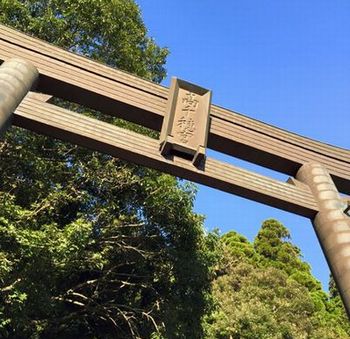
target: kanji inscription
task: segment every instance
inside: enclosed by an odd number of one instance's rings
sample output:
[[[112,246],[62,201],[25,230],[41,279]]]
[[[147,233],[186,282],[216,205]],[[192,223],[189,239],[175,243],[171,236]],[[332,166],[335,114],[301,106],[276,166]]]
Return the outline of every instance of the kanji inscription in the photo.
[[[194,112],[197,110],[199,102],[197,99],[197,95],[193,93],[189,92],[187,92],[185,96],[182,100],[183,105],[182,110],[182,111],[186,112],[186,114],[190,112]]]
[[[184,143],[188,143],[189,141],[194,135],[196,127],[194,117],[191,116],[196,113],[199,103],[198,97],[195,93],[187,92],[182,99],[182,105],[181,109],[183,114],[178,120],[176,125],[177,129],[177,133],[181,142]]]
[[[199,164],[204,159],[209,123],[209,111],[211,96],[211,92],[205,89],[176,78],[173,78],[167,107],[161,133],[161,151],[163,155],[175,154],[192,160],[195,165]]]
[[[189,116],[188,115],[186,116],[182,116],[178,121],[177,125],[178,129],[177,133],[179,134],[180,141],[184,143],[188,143],[189,139],[194,136],[195,126],[194,120]]]

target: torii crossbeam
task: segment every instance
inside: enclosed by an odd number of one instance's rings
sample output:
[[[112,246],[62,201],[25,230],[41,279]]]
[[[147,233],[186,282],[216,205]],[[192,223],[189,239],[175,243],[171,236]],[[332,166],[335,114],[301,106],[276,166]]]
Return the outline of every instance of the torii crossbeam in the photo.
[[[205,90],[182,81],[174,81],[170,91],[166,88],[74,54],[4,26],[0,26],[0,62],[4,62],[0,69],[0,134],[6,129],[10,122],[18,126],[67,141],[184,178],[309,218],[313,223],[317,235],[350,318],[350,218],[347,213],[349,204],[348,200],[340,197],[338,192],[350,194],[350,150],[329,145],[297,135],[214,105],[210,105],[210,96]],[[38,92],[77,103],[104,113],[119,117],[158,131],[162,129],[161,140],[153,139],[61,108],[43,100],[43,96],[29,91],[34,89]],[[292,177],[285,183],[204,156],[206,147],[288,174]],[[197,139],[199,131],[196,115],[199,111],[204,117],[207,111],[207,123],[203,128],[209,132],[201,135],[199,144],[191,145],[190,138]]]

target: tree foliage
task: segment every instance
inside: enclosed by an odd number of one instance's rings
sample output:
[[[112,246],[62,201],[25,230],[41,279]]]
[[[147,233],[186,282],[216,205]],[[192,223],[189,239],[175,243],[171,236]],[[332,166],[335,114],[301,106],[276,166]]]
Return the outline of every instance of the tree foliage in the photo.
[[[147,36],[147,32],[140,15],[140,10],[133,0],[46,0],[0,0],[0,22],[6,24],[77,53],[87,56],[107,64],[138,75],[147,79],[158,82],[162,80],[165,75],[164,65],[168,50],[157,46],[153,40]]]
[[[311,274],[309,265],[302,261],[299,249],[290,242],[290,235],[287,229],[279,222],[271,219],[264,222],[253,243],[235,232],[230,232],[222,236],[221,240],[223,244],[223,255],[217,277],[213,283],[213,292],[218,306],[211,316],[207,317],[205,324],[208,338],[329,338],[348,338],[350,334],[350,327],[344,309],[339,300],[335,301],[321,289],[321,285]]]
[[[138,338],[157,337],[195,338],[201,336],[201,318],[210,305],[209,289],[210,285],[209,256],[202,226],[202,218],[192,212],[195,188],[171,177],[66,143],[12,127],[1,144],[0,223],[0,336],[6,338]],[[165,75],[164,63],[168,50],[158,47],[147,35],[137,5],[132,0],[28,1],[15,1],[0,0],[0,21],[70,50],[157,82]],[[111,118],[109,123],[121,123]],[[81,114],[87,111],[79,107]]]

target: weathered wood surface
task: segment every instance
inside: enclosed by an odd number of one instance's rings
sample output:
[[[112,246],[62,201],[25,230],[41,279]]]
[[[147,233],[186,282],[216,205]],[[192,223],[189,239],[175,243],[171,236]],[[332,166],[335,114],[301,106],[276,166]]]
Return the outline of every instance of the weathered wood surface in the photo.
[[[0,136],[2,136],[11,123],[13,112],[34,85],[39,75],[39,73],[33,65],[22,59],[17,58],[15,59],[8,60],[1,65],[0,70]]]
[[[40,77],[39,88],[42,92],[73,101],[98,110],[104,113],[114,115],[159,131],[162,123],[169,89],[136,77],[55,47],[47,43],[23,34],[4,26],[0,26],[0,60],[5,60],[14,56],[19,56],[32,62],[40,70]],[[350,193],[350,151],[303,137],[269,125],[234,112],[212,105],[210,114],[211,124],[208,139],[208,147],[290,175],[294,176],[303,163],[313,161],[323,164],[329,171],[339,190],[344,193]]]
[[[44,102],[34,96],[28,95],[14,113],[13,124],[43,134],[58,138],[138,164],[157,169],[167,173],[231,193],[287,211],[311,218],[316,215],[318,208],[308,187],[301,184],[300,187],[278,181],[210,158],[206,159],[204,167],[200,170],[187,160],[177,157],[167,159],[160,154],[158,140],[111,125],[58,107]]]

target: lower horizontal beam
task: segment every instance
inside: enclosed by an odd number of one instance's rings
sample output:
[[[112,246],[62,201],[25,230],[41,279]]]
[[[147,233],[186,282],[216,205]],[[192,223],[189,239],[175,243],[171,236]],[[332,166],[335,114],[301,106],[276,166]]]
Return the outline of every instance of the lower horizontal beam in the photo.
[[[178,157],[164,158],[159,151],[159,141],[76,113],[58,107],[28,96],[17,109],[14,115],[14,124],[33,131],[77,144],[81,146],[102,152],[131,162],[152,168],[189,180],[199,183],[293,213],[310,218],[315,216],[318,209],[310,190],[306,187],[299,187],[272,179],[207,157],[203,168],[199,169],[192,165],[190,161]]]

